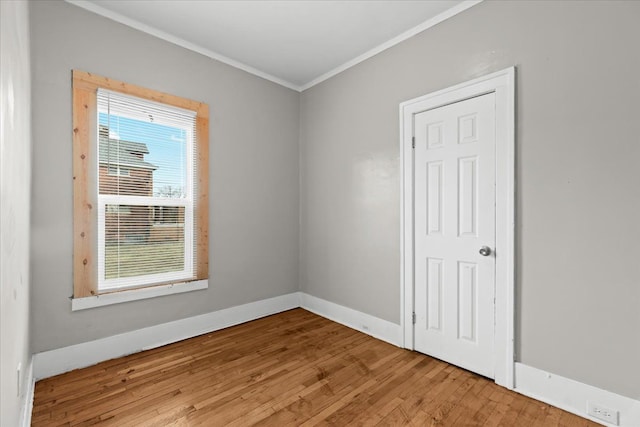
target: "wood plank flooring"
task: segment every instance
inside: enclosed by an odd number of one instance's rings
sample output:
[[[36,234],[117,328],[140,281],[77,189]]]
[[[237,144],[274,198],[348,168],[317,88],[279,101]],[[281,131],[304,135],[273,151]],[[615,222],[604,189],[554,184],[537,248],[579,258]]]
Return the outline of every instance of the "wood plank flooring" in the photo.
[[[395,347],[301,309],[296,309],[248,323],[39,381],[36,385],[32,421],[32,426],[86,426],[98,424],[108,426],[334,426],[586,426],[598,425],[574,415],[500,387],[490,380],[430,357]]]

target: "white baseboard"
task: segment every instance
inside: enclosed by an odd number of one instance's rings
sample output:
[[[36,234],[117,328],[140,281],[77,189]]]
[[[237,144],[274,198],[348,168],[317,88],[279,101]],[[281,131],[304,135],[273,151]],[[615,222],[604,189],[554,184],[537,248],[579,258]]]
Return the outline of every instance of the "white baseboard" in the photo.
[[[27,387],[23,396],[22,411],[20,421],[20,426],[25,427],[29,427],[31,424],[31,419],[33,407],[34,392],[35,388],[34,365],[34,359],[35,358],[31,357],[28,368],[25,373],[26,375],[25,383]]]
[[[520,363],[515,363],[515,391],[588,419],[606,425],[615,425],[587,415],[587,402],[597,403],[610,409],[619,411],[619,425],[623,427],[640,427],[640,401],[623,396],[554,374]]]
[[[300,306],[305,309],[321,316],[329,319],[399,347],[402,347],[403,332],[400,325],[387,321],[365,313],[300,292]]]
[[[117,335],[75,345],[38,353],[33,356],[33,375],[36,380],[46,378],[76,369],[93,365],[103,361],[146,350],[225,328],[298,307],[300,306],[298,292],[250,303],[188,318],[149,327]]]
[[[76,345],[35,354],[27,372],[29,388],[25,393],[22,426],[30,425],[35,380],[45,378],[122,356],[157,347],[299,307],[399,347],[402,347],[403,332],[401,326],[362,312],[300,292],[289,294],[225,309]],[[636,400],[531,367],[520,363],[515,363],[515,391],[599,423],[605,422],[587,415],[587,402],[596,403],[619,412],[619,425],[623,427],[640,427],[640,401]]]
[[[270,315],[291,309],[300,307],[359,331],[400,347],[402,343],[402,331],[400,325],[300,292],[289,294],[225,309],[201,315],[153,326],[109,337],[39,353],[33,355],[32,372],[34,380],[38,380],[99,363],[103,361],[154,348]]]

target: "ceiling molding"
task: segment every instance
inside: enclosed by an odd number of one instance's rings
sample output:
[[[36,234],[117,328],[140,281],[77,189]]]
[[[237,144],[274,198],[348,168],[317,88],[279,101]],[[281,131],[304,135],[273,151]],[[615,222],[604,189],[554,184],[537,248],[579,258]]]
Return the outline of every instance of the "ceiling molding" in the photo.
[[[249,73],[294,90],[301,92],[300,86],[269,74],[250,66],[217,53],[158,29],[138,21],[109,10],[85,0],[65,0],[66,2],[120,23],[187,49],[198,53]]]
[[[345,63],[325,73],[303,85],[299,85],[277,77],[248,65],[225,56],[141,22],[104,8],[86,0],[65,0],[66,2],[102,16],[176,45],[201,54],[208,57],[285,87],[300,92],[306,90],[358,64],[393,46],[418,34],[433,26],[466,10],[483,1],[484,0],[466,0],[389,40]]]
[[[301,92],[310,88],[372,57],[383,51],[400,43],[436,25],[441,22],[454,16],[482,2],[484,0],[467,0],[443,12],[412,28],[384,43],[345,63],[301,86],[300,89]]]

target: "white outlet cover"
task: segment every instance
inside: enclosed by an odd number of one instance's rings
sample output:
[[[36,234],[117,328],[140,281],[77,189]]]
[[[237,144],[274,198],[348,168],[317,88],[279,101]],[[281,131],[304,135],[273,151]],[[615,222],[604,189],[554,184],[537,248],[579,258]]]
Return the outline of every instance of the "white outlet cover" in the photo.
[[[591,416],[600,420],[602,420],[613,425],[619,425],[619,411],[591,402],[587,402],[587,413]]]

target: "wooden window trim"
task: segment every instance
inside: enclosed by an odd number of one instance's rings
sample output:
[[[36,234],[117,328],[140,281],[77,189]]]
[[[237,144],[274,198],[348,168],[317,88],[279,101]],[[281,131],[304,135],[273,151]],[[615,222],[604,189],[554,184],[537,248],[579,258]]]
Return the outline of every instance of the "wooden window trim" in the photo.
[[[73,131],[73,177],[74,199],[73,215],[74,273],[74,298],[90,297],[98,295],[98,266],[97,243],[98,238],[97,199],[97,167],[92,163],[97,157],[97,149],[96,132],[91,131],[97,127],[97,89],[102,88],[189,110],[196,112],[196,144],[197,150],[196,167],[197,193],[194,198],[195,206],[194,218],[196,223],[194,238],[196,242],[196,253],[195,280],[208,280],[208,209],[209,179],[208,175],[209,153],[209,109],[207,104],[187,99],[78,70],[72,70]]]

